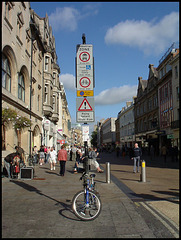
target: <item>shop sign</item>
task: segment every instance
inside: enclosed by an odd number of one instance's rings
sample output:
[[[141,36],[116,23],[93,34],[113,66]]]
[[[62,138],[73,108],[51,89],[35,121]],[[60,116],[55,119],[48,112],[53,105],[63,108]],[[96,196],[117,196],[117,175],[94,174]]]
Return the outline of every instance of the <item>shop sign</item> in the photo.
[[[174,138],[173,134],[169,134],[168,136],[167,134],[167,139],[173,139]]]

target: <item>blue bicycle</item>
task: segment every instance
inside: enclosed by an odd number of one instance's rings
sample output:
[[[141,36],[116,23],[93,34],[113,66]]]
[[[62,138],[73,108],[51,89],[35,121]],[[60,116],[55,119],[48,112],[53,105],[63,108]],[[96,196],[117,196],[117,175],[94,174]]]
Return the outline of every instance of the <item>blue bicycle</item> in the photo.
[[[91,174],[90,176],[84,172],[81,178],[79,179],[82,180],[83,178],[83,184],[84,190],[77,192],[73,198],[72,203],[72,208],[76,216],[82,220],[87,221],[93,220],[98,217],[101,211],[102,207],[102,205],[99,194],[95,189],[95,184],[94,180],[95,174]]]

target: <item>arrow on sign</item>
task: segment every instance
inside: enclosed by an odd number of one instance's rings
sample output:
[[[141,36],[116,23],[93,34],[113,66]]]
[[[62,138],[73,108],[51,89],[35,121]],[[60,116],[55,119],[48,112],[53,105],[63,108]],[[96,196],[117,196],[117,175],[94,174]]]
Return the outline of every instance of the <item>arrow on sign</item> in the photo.
[[[82,102],[79,108],[78,107],[78,111],[92,111],[93,110],[86,98],[82,101]]]

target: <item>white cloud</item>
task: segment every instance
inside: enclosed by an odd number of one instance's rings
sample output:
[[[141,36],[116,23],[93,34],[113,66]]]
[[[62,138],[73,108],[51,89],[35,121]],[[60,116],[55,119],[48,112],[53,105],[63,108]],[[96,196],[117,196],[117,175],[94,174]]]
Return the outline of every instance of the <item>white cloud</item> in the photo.
[[[69,73],[60,75],[60,82],[62,82],[64,86],[65,89],[68,90],[75,90],[75,76],[74,76],[71,74],[67,74]]]
[[[135,97],[137,93],[137,86],[133,86],[125,85],[123,86],[110,88],[103,91],[97,96],[95,96],[95,105],[113,105],[119,103],[121,103],[127,101],[131,101],[134,95]]]
[[[76,8],[70,7],[56,8],[55,12],[51,13],[49,17],[50,24],[55,31],[62,30],[74,31],[77,29],[78,25],[78,21],[98,14],[98,10],[99,4],[88,4],[82,7],[84,8],[80,11],[79,12]]]
[[[179,12],[173,12],[164,17],[158,22],[156,24],[155,20],[149,22],[142,20],[129,20],[123,21],[119,23],[113,27],[107,30],[105,37],[105,42],[108,44],[122,44],[130,46],[139,47],[146,54],[156,53],[159,54],[171,45],[173,42],[177,42],[179,38]]]
[[[79,12],[75,8],[69,7],[65,7],[63,8],[56,8],[56,11],[49,16],[50,23],[54,30],[64,29],[72,31],[75,31],[77,28],[77,22],[79,18]]]

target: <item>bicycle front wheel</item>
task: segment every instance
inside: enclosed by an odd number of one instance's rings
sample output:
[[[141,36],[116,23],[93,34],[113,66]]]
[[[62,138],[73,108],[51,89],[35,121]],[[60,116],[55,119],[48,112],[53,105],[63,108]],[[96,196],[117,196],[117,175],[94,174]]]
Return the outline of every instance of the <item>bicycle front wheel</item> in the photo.
[[[75,194],[75,195],[72,202],[72,209],[77,217],[85,221],[93,220],[98,217],[101,211],[102,206],[100,198],[98,197],[94,191],[89,190],[89,204],[86,204],[86,195],[84,191],[82,190]]]

